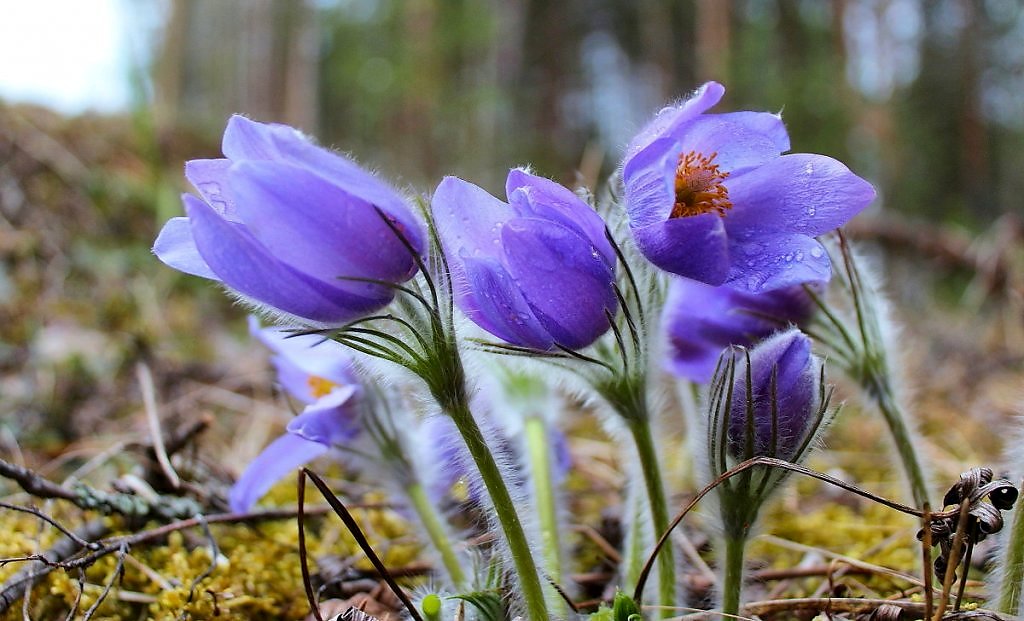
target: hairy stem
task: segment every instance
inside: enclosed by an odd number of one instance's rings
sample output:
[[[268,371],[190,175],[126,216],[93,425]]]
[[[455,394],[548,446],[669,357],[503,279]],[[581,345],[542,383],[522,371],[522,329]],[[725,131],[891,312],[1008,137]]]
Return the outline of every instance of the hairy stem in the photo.
[[[439,554],[453,584],[457,588],[463,588],[467,586],[465,574],[451,544],[451,540],[435,507],[428,499],[422,483],[417,482],[408,486],[405,491],[411,504],[435,549]]]
[[[636,447],[646,487],[654,529],[657,536],[668,529],[668,519],[667,504],[649,421],[645,416],[627,418]],[[658,560],[660,605],[670,607],[675,606],[675,565],[671,546],[665,546],[659,551]],[[662,611],[665,616],[671,616],[671,608]]]
[[[729,535],[725,540],[725,557],[723,561],[724,575],[722,585],[722,612],[725,617],[737,616],[739,612],[744,573],[744,561],[746,540],[743,536],[738,537]]]
[[[547,429],[545,421],[540,416],[526,416],[524,423],[525,439],[533,477],[535,508],[539,517],[540,530],[548,574],[555,583],[561,582],[561,553],[558,529],[557,510],[553,480]]]
[[[1012,615],[1017,615],[1020,608],[1020,599],[1022,587],[1024,580],[1024,509],[1018,507],[1014,514],[1013,521],[1008,539],[1004,543],[1006,553],[1003,562],[1003,573],[998,598],[998,609],[1002,612]]]
[[[519,578],[521,593],[526,605],[528,618],[534,621],[548,621],[549,616],[538,571],[520,519],[499,468],[468,405],[461,400],[446,409],[463,438],[489,493],[494,510],[502,529]]]
[[[883,380],[875,380],[872,386],[868,386],[868,391],[880,410],[888,426],[905,473],[910,485],[915,507],[920,508],[929,503],[929,498],[927,481],[909,429],[907,415],[899,405],[887,381]]]

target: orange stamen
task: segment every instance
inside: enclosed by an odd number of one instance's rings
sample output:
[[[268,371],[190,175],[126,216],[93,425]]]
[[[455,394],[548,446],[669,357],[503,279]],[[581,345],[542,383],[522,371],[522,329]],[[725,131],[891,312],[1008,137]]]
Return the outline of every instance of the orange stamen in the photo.
[[[718,165],[713,163],[718,152],[713,153],[708,156],[693,151],[680,154],[675,176],[675,202],[669,218],[687,217],[713,212],[723,217],[726,211],[733,206],[728,197],[728,190],[722,182],[730,175],[727,171],[722,171]]]
[[[308,385],[314,398],[318,399],[327,395],[340,385],[321,377],[315,376],[310,376],[307,380]]]

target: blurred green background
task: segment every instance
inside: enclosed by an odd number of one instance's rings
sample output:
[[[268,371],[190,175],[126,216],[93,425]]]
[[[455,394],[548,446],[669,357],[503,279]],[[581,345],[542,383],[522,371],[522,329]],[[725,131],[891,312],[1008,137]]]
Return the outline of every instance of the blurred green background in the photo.
[[[152,72],[153,100],[161,125],[187,124],[216,135],[230,112],[294,124],[386,173],[428,191],[443,174],[458,174],[498,191],[506,168],[530,162],[542,173],[571,183],[579,171],[587,182],[614,168],[623,145],[651,114],[710,78],[726,84],[728,94],[719,109],[782,110],[796,150],[835,155],[878,184],[886,209],[978,227],[1022,207],[1024,158],[1024,5],[1016,0],[566,0],[347,0],[306,3],[292,0],[177,0],[169,4]]]

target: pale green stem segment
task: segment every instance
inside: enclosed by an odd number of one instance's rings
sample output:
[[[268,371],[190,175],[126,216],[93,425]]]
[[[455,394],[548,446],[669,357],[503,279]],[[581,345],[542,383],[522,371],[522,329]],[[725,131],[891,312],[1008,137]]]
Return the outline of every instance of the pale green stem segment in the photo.
[[[1006,548],[1001,586],[999,594],[998,609],[1002,612],[1012,615],[1018,615],[1020,608],[1020,600],[1024,575],[1024,508],[1018,507],[1014,514],[1012,527],[1008,539],[1004,544]]]
[[[464,440],[490,496],[495,514],[504,533],[520,582],[519,586],[526,606],[528,619],[532,621],[549,621],[550,617],[547,609],[538,571],[520,519],[499,468],[467,404],[457,403],[446,409]]]
[[[626,547],[622,563],[623,583],[623,590],[628,593],[634,592],[644,563],[644,550],[643,531],[641,519],[641,514],[646,510],[643,506],[643,501],[646,497],[646,493],[634,493],[629,495],[625,511],[629,512],[631,518],[625,522],[630,525],[630,532],[626,539]]]
[[[422,484],[417,482],[406,487],[406,493],[411,504],[435,549],[440,554],[442,562],[445,567],[454,586],[459,590],[468,586],[465,574],[452,546],[450,538],[434,504],[430,502]]]
[[[549,577],[558,584],[561,580],[561,569],[562,565],[557,516],[557,507],[552,472],[549,437],[544,419],[539,416],[526,416],[524,420],[525,439],[533,475],[535,508],[539,517],[542,542]]]
[[[725,617],[738,616],[741,599],[744,573],[744,562],[746,539],[742,537],[725,537],[725,557],[723,562],[724,572],[722,587],[722,612]]]
[[[873,386],[868,386],[868,391],[880,410],[890,430],[894,443],[910,485],[913,499],[916,507],[921,508],[929,503],[928,485],[907,424],[907,417],[894,396],[888,382],[883,380],[876,380]]]
[[[651,512],[655,539],[668,529],[668,516],[666,499],[650,425],[646,417],[627,419],[629,428],[633,436],[645,482]],[[674,558],[671,545],[662,546],[657,559],[659,574],[659,603],[667,608],[663,608],[661,614],[666,617],[672,615],[671,607],[676,606],[675,571]]]

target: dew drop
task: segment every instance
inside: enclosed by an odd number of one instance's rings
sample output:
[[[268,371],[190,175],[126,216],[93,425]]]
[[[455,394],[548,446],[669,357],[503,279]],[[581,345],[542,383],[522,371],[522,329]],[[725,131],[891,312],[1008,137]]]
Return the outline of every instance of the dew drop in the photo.
[[[801,262],[804,258],[804,253],[801,251],[797,251],[794,256],[794,258],[797,262]]]
[[[810,252],[812,257],[817,258],[821,258],[823,254],[823,249],[819,247],[813,247]]]
[[[804,172],[809,175],[813,174],[813,169],[814,171],[813,164],[809,162],[805,164]]]

